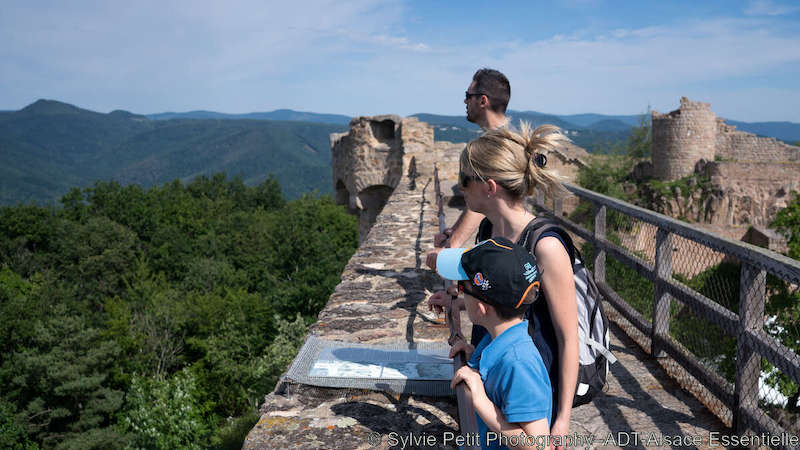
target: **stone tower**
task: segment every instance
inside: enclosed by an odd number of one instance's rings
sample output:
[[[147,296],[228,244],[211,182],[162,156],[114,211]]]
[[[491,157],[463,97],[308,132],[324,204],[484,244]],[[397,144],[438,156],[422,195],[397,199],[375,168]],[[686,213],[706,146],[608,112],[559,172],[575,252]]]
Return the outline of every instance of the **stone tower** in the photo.
[[[433,128],[415,118],[404,118],[394,115],[382,115],[369,117],[356,117],[350,123],[349,133],[331,134],[333,176],[336,204],[347,205],[349,212],[359,217],[359,240],[363,241],[389,197],[397,186],[402,176],[411,170],[413,157],[419,158],[425,150],[434,147]]]
[[[711,112],[709,103],[691,101],[685,97],[681,97],[680,108],[667,114],[652,113],[652,152],[653,174],[656,179],[671,180],[687,176],[694,172],[696,162],[701,159],[708,161],[714,161],[717,133],[717,123],[715,114]]]

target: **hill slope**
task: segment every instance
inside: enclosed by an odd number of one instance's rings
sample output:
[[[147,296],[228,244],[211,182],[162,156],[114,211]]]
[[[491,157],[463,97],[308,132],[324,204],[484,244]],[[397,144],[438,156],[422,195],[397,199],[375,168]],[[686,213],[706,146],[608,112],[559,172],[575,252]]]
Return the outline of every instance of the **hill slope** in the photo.
[[[201,174],[209,175],[223,170],[231,176],[239,175],[249,184],[258,183],[274,172],[288,198],[294,198],[305,192],[317,189],[322,192],[331,192],[329,133],[345,131],[346,126],[338,124],[258,120],[152,120],[144,116],[118,111],[102,114],[52,100],[40,100],[18,111],[0,113],[0,205],[24,202],[52,203],[74,186],[89,186],[95,180],[112,178],[124,183],[138,183],[146,186],[179,178],[186,180]]]

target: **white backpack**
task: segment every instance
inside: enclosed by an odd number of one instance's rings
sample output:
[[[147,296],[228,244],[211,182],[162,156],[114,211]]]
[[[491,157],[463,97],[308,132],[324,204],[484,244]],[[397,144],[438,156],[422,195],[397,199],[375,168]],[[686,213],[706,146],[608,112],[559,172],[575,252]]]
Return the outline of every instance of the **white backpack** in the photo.
[[[579,345],[579,372],[573,407],[588,403],[605,386],[609,365],[617,360],[610,350],[609,326],[607,317],[602,306],[602,298],[591,273],[585,266],[583,259],[568,233],[553,220],[536,217],[523,231],[525,238],[524,246],[533,254],[533,247],[544,232],[557,232],[568,248],[572,248],[574,254],[573,267],[577,305]],[[539,295],[544,295],[542,290]]]

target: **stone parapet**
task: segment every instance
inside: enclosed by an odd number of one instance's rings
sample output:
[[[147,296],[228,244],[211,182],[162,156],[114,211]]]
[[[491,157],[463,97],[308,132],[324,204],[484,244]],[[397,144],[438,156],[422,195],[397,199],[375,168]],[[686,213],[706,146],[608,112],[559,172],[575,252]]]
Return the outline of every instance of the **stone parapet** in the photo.
[[[432,161],[438,159],[451,168],[454,155],[441,155],[437,150],[453,150],[448,146],[432,146],[407,154],[409,168],[413,159],[418,168],[402,175],[393,193],[342,273],[342,279],[309,333],[324,339],[374,344],[391,343],[415,344],[425,341],[446,341],[450,331],[427,307],[424,300],[443,285],[441,279],[424,265],[425,252],[432,248],[432,237],[439,230],[432,173]],[[401,395],[354,389],[322,388],[302,385],[283,378],[261,407],[261,419],[247,437],[244,449],[279,448],[328,448],[343,449],[372,448],[368,442],[369,434],[374,432],[440,436],[458,431],[456,398]],[[463,314],[463,329],[468,332],[471,326]],[[442,178],[453,180],[456,175],[451,172]]]

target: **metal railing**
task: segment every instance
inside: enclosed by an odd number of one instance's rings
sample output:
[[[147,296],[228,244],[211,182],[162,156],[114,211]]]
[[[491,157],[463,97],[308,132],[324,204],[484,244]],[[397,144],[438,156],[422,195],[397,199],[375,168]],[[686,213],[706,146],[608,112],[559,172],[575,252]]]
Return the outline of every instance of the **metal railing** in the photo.
[[[590,244],[594,274],[598,286],[607,301],[636,329],[650,339],[650,355],[671,358],[723,407],[711,409],[738,433],[795,435],[799,432],[790,425],[796,420],[798,394],[788,395],[771,386],[782,384],[784,391],[791,391],[791,382],[800,387],[800,358],[791,347],[800,344],[800,299],[800,262],[747,243],[731,240],[678,220],[574,185],[565,185],[574,196],[572,220],[563,216],[563,199],[552,200],[552,207],[548,207],[542,194],[538,193],[533,204],[540,214],[550,215],[565,228]],[[788,397],[786,406],[780,407],[783,397]],[[783,441],[778,448],[792,448]],[[787,305],[779,310],[781,300]]]
[[[470,436],[477,436],[478,430],[476,415],[472,401],[472,395],[465,382],[461,382],[455,387],[458,408],[460,431],[469,445],[463,446],[464,449],[477,450],[481,446],[476,446],[474,441],[466,438]],[[457,338],[463,338],[460,323],[460,312],[458,307],[454,305],[452,300],[446,310],[446,319],[450,332],[448,344],[453,345]],[[442,234],[446,228],[443,197],[440,186],[438,171],[438,166],[434,165],[434,177],[439,226],[439,230]],[[464,352],[459,352],[454,357],[454,372],[466,364]],[[446,292],[453,281],[445,280],[443,285]]]

